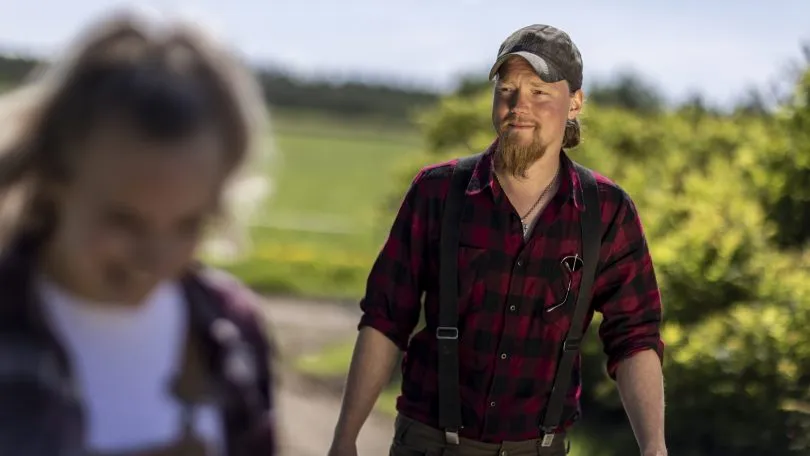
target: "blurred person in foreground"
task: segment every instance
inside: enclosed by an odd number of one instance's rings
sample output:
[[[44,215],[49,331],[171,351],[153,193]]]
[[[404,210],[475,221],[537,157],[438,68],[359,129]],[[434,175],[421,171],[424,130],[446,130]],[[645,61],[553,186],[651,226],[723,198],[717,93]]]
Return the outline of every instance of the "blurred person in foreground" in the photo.
[[[388,239],[370,273],[358,338],[330,454],[334,456],[355,455],[357,436],[389,376],[400,351],[404,351],[402,385],[391,455],[566,455],[566,433],[580,417],[579,342],[597,310],[604,318],[599,331],[607,358],[607,372],[616,383],[643,456],[665,456],[660,293],[639,216],[630,197],[618,185],[572,161],[566,152],[580,141],[579,114],[583,104],[581,55],[567,34],[553,27],[535,24],[516,31],[501,46],[489,77],[495,80],[492,115],[497,137],[484,153],[426,167],[417,174],[405,196]],[[442,225],[450,194],[455,188],[461,200],[457,224]],[[411,337],[419,320],[423,292],[426,327]],[[447,264],[456,262],[457,274],[442,275]],[[446,241],[456,244],[457,250],[444,256]]]
[[[69,51],[21,89],[3,96],[0,153],[3,234],[0,271],[0,455],[128,455],[263,456],[275,454],[269,341],[258,311],[257,297],[230,276],[204,267],[193,259],[210,221],[223,212],[223,190],[247,158],[265,117],[258,85],[237,58],[194,25],[118,11],[89,26]]]

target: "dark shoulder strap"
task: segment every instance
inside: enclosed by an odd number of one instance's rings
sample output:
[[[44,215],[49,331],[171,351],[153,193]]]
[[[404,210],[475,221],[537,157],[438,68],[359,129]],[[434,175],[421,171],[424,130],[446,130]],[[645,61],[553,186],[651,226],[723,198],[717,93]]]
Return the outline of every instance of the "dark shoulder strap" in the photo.
[[[461,427],[461,406],[459,384],[459,370],[458,341],[459,333],[457,325],[458,317],[458,248],[460,240],[460,225],[464,204],[464,196],[475,166],[482,154],[476,155],[461,158],[455,166],[444,205],[440,237],[439,306],[438,325],[436,332],[438,351],[438,389],[439,407],[438,412],[439,428],[444,429],[449,443],[458,443],[458,431]]]
[[[585,317],[589,309],[592,296],[592,290],[595,279],[601,243],[601,213],[597,182],[590,170],[578,164],[574,164],[580,182],[585,209],[581,216],[581,239],[583,251],[582,279],[575,307],[571,319],[571,325],[562,346],[562,351],[552,389],[541,426],[544,433],[543,446],[550,446],[553,439],[553,430],[560,426],[565,399],[569,389],[574,365],[583,336]]]

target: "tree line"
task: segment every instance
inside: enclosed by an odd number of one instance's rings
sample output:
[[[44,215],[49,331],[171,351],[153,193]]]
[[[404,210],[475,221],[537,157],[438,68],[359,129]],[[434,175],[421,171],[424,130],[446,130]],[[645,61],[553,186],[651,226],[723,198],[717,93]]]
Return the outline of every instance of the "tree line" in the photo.
[[[274,108],[305,109],[343,117],[352,116],[363,118],[371,116],[394,122],[409,123],[415,112],[435,104],[439,98],[437,94],[426,90],[355,81],[332,82],[325,78],[318,80],[304,80],[279,70],[264,68],[255,68],[255,73],[261,84],[267,103]],[[35,58],[22,56],[0,56],[0,85],[5,86],[13,85],[22,81],[43,62]]]

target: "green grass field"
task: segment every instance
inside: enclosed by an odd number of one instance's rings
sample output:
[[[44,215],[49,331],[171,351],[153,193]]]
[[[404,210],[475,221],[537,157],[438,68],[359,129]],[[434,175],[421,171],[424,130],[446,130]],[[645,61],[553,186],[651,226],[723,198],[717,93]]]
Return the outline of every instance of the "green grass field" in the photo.
[[[275,148],[275,158],[269,161],[268,172],[274,182],[272,195],[261,207],[251,229],[251,237],[254,243],[250,256],[226,267],[256,289],[264,292],[326,297],[357,297],[361,294],[368,270],[385,236],[385,223],[380,224],[378,208],[392,189],[392,169],[410,154],[419,153],[421,144],[418,132],[406,125],[392,125],[372,119],[334,119],[315,112],[273,112],[273,130],[267,146]]]

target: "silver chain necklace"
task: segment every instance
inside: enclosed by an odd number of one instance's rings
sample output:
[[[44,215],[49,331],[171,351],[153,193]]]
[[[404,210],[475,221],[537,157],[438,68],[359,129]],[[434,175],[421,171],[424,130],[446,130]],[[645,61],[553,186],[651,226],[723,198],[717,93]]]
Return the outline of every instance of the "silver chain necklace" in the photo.
[[[526,237],[530,228],[530,223],[527,222],[527,218],[531,215],[534,210],[539,204],[540,202],[553,186],[556,182],[559,175],[560,168],[559,166],[554,176],[550,182],[545,188],[524,216],[521,217],[521,222],[522,226],[523,236]],[[496,172],[494,173],[496,180],[501,184]]]

